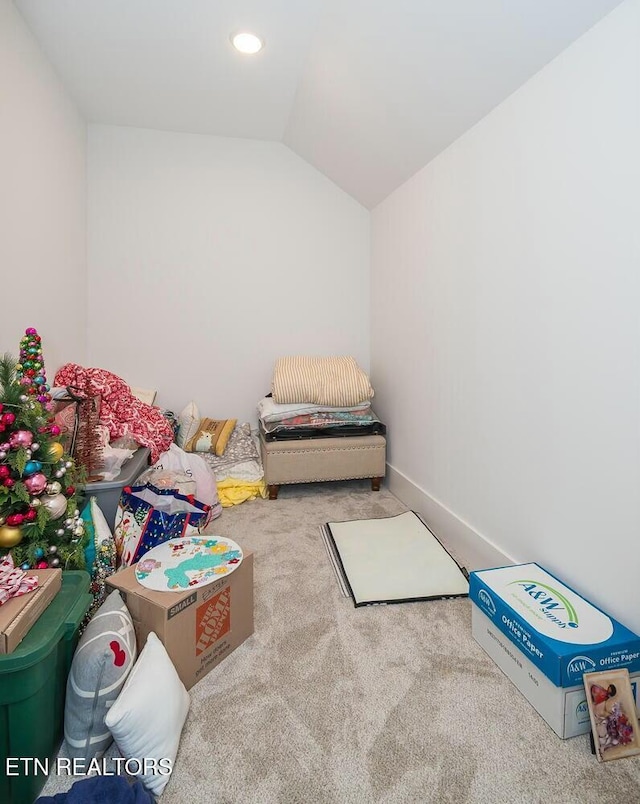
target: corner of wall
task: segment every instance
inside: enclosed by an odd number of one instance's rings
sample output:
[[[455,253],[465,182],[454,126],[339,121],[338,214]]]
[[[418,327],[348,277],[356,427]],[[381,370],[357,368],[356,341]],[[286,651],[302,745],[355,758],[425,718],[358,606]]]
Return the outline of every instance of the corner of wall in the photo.
[[[387,482],[389,490],[408,507],[421,514],[428,525],[460,564],[469,571],[508,565],[517,563],[514,559],[504,553],[424,490],[391,465],[387,464]]]

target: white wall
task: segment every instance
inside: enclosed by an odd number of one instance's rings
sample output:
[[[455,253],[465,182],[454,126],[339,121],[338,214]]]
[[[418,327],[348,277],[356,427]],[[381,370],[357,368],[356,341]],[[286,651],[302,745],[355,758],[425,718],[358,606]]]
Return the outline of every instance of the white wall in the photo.
[[[84,362],[86,351],[86,126],[10,0],[0,0],[0,275],[2,279],[0,314],[0,351],[18,356],[20,339],[27,327],[36,327],[42,337],[47,377],[51,382],[58,366],[67,361]]]
[[[372,374],[378,413],[389,425],[391,476],[398,488],[411,486],[414,499],[435,510],[445,530],[467,525],[516,561],[537,560],[640,633],[640,237],[640,49],[640,2],[633,0],[623,4],[374,210],[372,217]]]
[[[289,354],[352,354],[369,369],[369,212],[282,144],[105,126],[89,126],[89,363],[115,372],[133,385],[158,389],[157,403],[178,412],[192,398],[203,415],[256,422],[256,402],[268,392],[275,358]]]

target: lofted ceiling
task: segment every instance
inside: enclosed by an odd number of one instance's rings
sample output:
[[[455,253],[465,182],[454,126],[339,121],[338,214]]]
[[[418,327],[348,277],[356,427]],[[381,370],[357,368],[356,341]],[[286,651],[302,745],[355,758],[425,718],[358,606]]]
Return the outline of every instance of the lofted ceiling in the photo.
[[[618,4],[619,0],[375,0],[13,0],[87,121],[100,123],[283,142],[369,209],[377,204]],[[231,47],[229,35],[247,28],[265,39],[265,50],[254,56],[242,56]]]

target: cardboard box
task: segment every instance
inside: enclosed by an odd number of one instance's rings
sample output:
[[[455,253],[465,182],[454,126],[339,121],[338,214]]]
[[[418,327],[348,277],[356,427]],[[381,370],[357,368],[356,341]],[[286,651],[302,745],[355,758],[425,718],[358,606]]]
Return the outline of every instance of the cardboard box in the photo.
[[[247,639],[254,632],[253,603],[253,551],[244,550],[242,563],[234,572],[218,581],[183,592],[166,592],[150,590],[140,584],[135,577],[135,564],[107,578],[107,585],[120,591],[133,620],[139,651],[143,648],[149,632],[154,631],[166,648],[185,687],[189,689]]]
[[[472,603],[472,633],[475,639],[498,666],[523,694],[536,710],[559,736],[564,739],[588,733],[591,727],[585,691],[583,683],[570,687],[555,686],[543,672],[519,650],[515,649],[512,643],[488,616],[484,614],[476,605]],[[640,687],[640,671],[630,675],[636,706],[640,703],[639,693]]]
[[[640,672],[640,637],[596,607],[537,564],[530,563],[478,571],[470,573],[469,599],[492,621],[494,626],[556,686],[570,687],[582,684],[584,672],[627,668],[630,674]]]
[[[29,570],[28,575],[38,577],[38,586],[33,591],[9,600],[0,607],[0,654],[8,654],[13,652],[60,590],[62,581],[62,569]]]

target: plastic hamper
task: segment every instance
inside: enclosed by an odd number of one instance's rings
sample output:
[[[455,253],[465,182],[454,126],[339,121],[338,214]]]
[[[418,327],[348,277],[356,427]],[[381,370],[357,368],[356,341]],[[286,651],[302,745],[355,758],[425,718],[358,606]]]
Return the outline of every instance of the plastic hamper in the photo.
[[[61,589],[13,653],[0,657],[0,760],[2,764],[0,775],[0,803],[5,804],[32,804],[38,796],[48,777],[42,773],[34,773],[34,758],[45,766],[56,756],[63,738],[64,710],[67,677],[78,638],[79,626],[92,601],[89,591],[90,578],[86,571],[63,571]],[[9,764],[12,775],[6,774],[8,758],[20,760]],[[25,769],[25,758],[29,759],[29,766]]]
[[[112,481],[101,481],[88,483],[85,488],[86,497],[96,496],[98,504],[104,515],[111,530],[113,531],[121,492],[124,486],[132,485],[139,475],[148,467],[150,451],[147,447],[139,447],[132,456],[123,466],[118,476]]]

